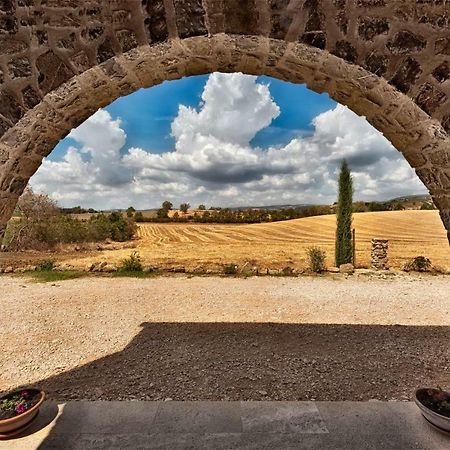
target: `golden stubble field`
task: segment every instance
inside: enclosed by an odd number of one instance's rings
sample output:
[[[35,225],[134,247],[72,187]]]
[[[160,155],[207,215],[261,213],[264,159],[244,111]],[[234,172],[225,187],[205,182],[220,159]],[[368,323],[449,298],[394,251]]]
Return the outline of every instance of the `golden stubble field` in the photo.
[[[327,252],[327,264],[333,266],[335,222],[335,216],[329,215],[272,223],[244,225],[162,224],[141,224],[139,228],[139,237],[136,241],[136,248],[145,264],[164,268],[180,266],[190,269],[216,269],[228,263],[266,268],[280,269],[289,266],[293,268],[305,268],[307,264],[306,250],[311,246],[319,246]],[[358,213],[354,215],[354,224],[357,235],[357,266],[366,267],[370,262],[370,242],[373,237],[389,239],[391,266],[399,269],[406,260],[419,255],[423,255],[431,259],[434,265],[450,268],[450,250],[445,231],[437,211],[396,211],[390,212]],[[76,258],[68,258],[65,262],[77,266],[83,266],[98,261],[107,261],[113,264],[117,264],[131,253],[130,249],[97,252],[85,256],[81,254]]]

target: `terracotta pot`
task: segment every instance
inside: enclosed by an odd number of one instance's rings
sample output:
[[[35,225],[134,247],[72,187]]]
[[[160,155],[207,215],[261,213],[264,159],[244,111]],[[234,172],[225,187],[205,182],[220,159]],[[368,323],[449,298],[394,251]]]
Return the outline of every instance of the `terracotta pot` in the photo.
[[[35,418],[39,411],[39,408],[45,399],[45,392],[40,390],[40,398],[38,402],[31,408],[25,412],[19,415],[6,419],[0,420],[0,435],[6,435],[15,431],[19,429],[25,428],[28,423],[29,423]]]
[[[416,404],[420,409],[425,419],[437,428],[442,431],[446,433],[450,433],[450,418],[436,412],[431,409],[423,403],[424,398],[429,395],[429,391],[437,392],[437,389],[425,388],[416,390],[414,399]],[[445,391],[444,392],[450,399],[450,393]]]

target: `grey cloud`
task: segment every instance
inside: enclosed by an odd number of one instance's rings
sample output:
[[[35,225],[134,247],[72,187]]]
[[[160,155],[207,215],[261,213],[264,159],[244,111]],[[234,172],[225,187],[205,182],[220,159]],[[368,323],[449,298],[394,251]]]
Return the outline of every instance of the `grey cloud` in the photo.
[[[209,202],[220,206],[254,204],[330,202],[335,200],[337,169],[342,158],[347,159],[354,173],[356,198],[368,200],[425,192],[424,187],[403,158],[382,135],[365,121],[341,105],[316,117],[311,134],[298,136],[284,146],[272,147],[265,150],[250,145],[257,133],[266,128],[279,113],[279,108],[271,97],[268,86],[257,83],[256,78],[237,74],[230,75],[214,74],[209,77],[199,109],[181,107],[178,116],[173,120],[172,131],[176,144],[173,151],[157,155],[139,148],[124,149],[126,138],[119,119],[113,119],[108,112],[101,110],[69,135],[78,142],[80,149],[70,148],[62,161],[46,160],[32,180],[32,185],[38,190],[48,192],[64,206],[80,204],[101,209],[127,206],[131,204],[139,208],[155,207],[167,198],[176,204],[186,200],[192,204]]]

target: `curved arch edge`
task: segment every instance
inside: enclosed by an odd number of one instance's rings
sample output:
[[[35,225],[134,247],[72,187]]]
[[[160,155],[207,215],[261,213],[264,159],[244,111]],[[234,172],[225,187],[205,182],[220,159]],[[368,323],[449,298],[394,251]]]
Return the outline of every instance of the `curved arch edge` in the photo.
[[[439,210],[450,239],[450,139],[440,123],[429,116],[407,96],[399,92],[384,79],[327,52],[303,44],[253,36],[219,34],[208,37],[204,36],[172,40],[162,44],[141,46],[115,57],[76,76],[47,95],[0,139],[0,240],[17,201],[31,177],[38,169],[44,157],[50,153],[59,141],[96,111],[122,96],[130,94],[138,89],[151,87],[168,80],[214,72],[240,72],[251,75],[264,75],[299,84],[303,83],[317,93],[327,92],[332,98],[366,119],[388,139],[403,155],[429,190]]]

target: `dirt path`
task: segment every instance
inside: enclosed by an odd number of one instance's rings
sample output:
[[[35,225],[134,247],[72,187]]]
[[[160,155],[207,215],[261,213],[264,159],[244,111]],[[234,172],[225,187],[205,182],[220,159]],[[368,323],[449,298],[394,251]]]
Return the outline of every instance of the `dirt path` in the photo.
[[[55,398],[119,399],[132,398],[153,399],[281,399],[354,400],[376,398],[407,399],[419,384],[450,386],[450,279],[445,277],[396,277],[392,279],[342,278],[259,278],[243,279],[164,277],[144,280],[99,278],[89,278],[52,284],[36,284],[23,278],[2,276],[0,282],[0,391],[28,383],[39,383]]]

